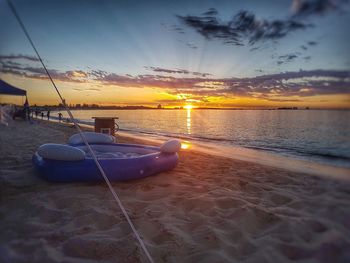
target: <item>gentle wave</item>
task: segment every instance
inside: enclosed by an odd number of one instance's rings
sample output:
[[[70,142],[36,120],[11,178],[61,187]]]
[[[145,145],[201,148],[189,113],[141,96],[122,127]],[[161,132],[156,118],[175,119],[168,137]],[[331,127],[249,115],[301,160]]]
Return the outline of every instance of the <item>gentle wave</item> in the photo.
[[[179,134],[171,133],[163,133],[147,131],[143,131],[128,129],[120,129],[121,131],[134,132],[156,136],[162,136],[171,138],[175,138],[185,140],[195,140],[211,142],[217,142],[222,143],[226,145],[229,144],[233,146],[238,146],[261,151],[266,151],[278,154],[281,154],[292,157],[308,157],[319,158],[319,161],[324,162],[330,164],[337,164],[333,161],[339,161],[340,166],[350,167],[350,158],[346,156],[332,154],[330,153],[322,153],[314,151],[310,151],[292,148],[282,147],[272,147],[254,146],[246,145],[239,143],[235,140],[226,139],[218,138],[212,138],[201,136],[191,136]]]

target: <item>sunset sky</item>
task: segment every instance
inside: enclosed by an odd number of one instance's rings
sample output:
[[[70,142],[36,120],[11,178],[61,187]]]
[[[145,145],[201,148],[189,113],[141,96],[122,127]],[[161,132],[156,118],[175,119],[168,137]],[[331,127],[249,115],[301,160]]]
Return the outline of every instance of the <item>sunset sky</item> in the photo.
[[[227,107],[250,108],[292,106],[322,108],[350,108],[350,55],[349,48],[350,2],[345,0],[209,1],[205,0],[191,1],[118,1],[12,0],[49,70],[68,103],[95,103],[103,105],[140,105],[155,106],[159,103],[168,107],[190,104],[202,107]],[[31,104],[58,104],[58,97],[48,80],[30,45],[4,0],[0,0],[0,78],[13,85],[27,90]]]

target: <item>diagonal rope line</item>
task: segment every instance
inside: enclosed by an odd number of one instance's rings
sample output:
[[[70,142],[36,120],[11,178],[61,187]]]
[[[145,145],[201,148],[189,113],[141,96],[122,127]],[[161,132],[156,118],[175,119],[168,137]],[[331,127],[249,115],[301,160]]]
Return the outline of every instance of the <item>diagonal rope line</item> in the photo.
[[[126,210],[119,197],[113,188],[110,181],[106,175],[95,154],[93,151],[81,129],[77,123],[65,101],[56,85],[51,76],[33,42],[20,17],[11,1],[12,0],[6,0],[13,14],[17,20],[19,24],[35,52],[39,60],[48,76],[58,95],[61,101],[71,120],[78,131],[84,143],[87,147],[93,158],[96,165],[105,181],[115,200],[122,211],[123,214],[130,226],[132,230],[142,249],[150,262],[155,263],[139,234],[129,216]]]

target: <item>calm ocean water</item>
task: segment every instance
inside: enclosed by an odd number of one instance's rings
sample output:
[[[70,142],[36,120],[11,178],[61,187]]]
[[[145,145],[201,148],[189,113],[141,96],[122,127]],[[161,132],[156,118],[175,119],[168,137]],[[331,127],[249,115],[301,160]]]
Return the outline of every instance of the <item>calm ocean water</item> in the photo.
[[[350,111],[334,110],[195,110],[74,110],[73,114],[77,119],[93,123],[92,116],[118,116],[120,129],[153,134],[159,134],[183,138],[191,140],[214,141],[219,144],[229,144],[235,146],[241,146],[323,163],[346,167],[350,167]],[[68,115],[64,113],[64,118]]]

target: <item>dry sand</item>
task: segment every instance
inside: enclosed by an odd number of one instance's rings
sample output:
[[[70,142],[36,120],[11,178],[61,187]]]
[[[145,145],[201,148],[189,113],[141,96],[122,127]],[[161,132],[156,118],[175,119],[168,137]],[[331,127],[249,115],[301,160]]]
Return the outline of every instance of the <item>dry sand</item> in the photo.
[[[140,180],[113,184],[156,262],[350,262],[350,183],[264,166],[259,164],[214,156],[190,150],[180,152],[180,163],[175,170]],[[64,143],[71,134],[75,133],[75,129],[63,125],[44,122],[31,125],[25,122],[16,121],[6,127],[0,126],[0,262],[146,262],[128,226],[105,184],[57,184],[45,182],[37,177],[31,163],[32,155],[39,145],[49,142]]]

